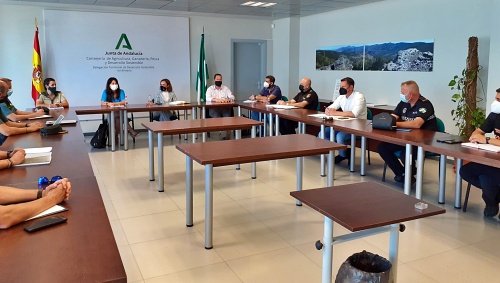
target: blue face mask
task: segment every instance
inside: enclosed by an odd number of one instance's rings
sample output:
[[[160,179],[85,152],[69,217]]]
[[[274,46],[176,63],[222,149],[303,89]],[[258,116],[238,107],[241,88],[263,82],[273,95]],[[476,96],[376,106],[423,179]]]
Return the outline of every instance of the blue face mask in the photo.
[[[400,98],[402,102],[407,103],[409,102],[408,98],[407,100],[404,94],[400,94]]]
[[[9,89],[7,93],[7,96],[10,97],[13,93],[13,89]]]

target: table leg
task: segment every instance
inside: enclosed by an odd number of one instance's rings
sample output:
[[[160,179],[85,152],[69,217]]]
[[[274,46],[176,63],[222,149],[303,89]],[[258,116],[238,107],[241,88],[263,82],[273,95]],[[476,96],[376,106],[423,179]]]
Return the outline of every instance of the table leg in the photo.
[[[188,120],[187,109],[182,110],[184,111],[184,120]],[[188,138],[188,134],[184,134],[184,140],[187,140]],[[193,133],[193,137],[194,139],[194,135]],[[193,116],[193,113],[192,114]]]
[[[122,112],[124,113],[123,126],[123,130],[124,146],[124,150],[127,151],[128,149],[128,134],[127,136],[128,128],[128,120],[127,111],[126,109]]]
[[[323,242],[324,244],[323,249],[322,272],[322,283],[331,283],[332,279],[332,270],[333,248],[332,244],[333,240],[333,220],[325,216],[324,219],[324,235]]]
[[[462,196],[461,198],[462,192],[462,179],[459,172],[463,164],[463,160],[458,158],[457,157],[456,168],[456,178],[455,197],[455,208],[460,209],[461,207],[461,202]]]
[[[446,158],[447,156],[441,154],[440,156],[439,165],[439,190],[438,203],[440,204],[444,204],[445,202],[446,172]]]
[[[417,150],[417,168],[416,187],[416,198],[421,200],[422,198],[423,177],[424,163],[424,152],[423,148],[419,146]]]
[[[149,177],[150,181],[154,181],[155,180],[154,171],[154,135],[153,131],[149,130],[148,131],[148,139],[149,159]]]
[[[261,137],[265,137],[268,136],[267,131],[267,123],[265,118],[264,119],[264,124],[262,128],[262,133],[260,133]],[[262,121],[262,115],[263,117],[262,113],[259,113],[259,121]],[[265,116],[265,115],[264,113],[264,118]]]
[[[350,161],[350,172],[355,172],[355,159],[356,141],[356,136],[353,134],[351,134],[351,144]]]
[[[275,132],[276,134],[274,135],[278,136],[279,134],[279,118],[277,114],[275,116]]]
[[[236,139],[240,139],[241,137],[241,129],[239,129],[235,131],[235,137]],[[239,105],[237,108],[237,115],[238,117],[242,117],[241,108]]]
[[[296,191],[301,191],[302,189],[302,185],[303,177],[302,179],[303,169],[303,157],[297,157],[296,160]],[[297,206],[301,206],[302,204],[302,202],[298,200],[296,200],[296,204]]]
[[[116,149],[115,142],[116,144],[115,137],[116,132],[115,125],[115,121],[114,112],[110,112],[109,117],[108,115],[110,122],[110,132],[111,138],[110,136],[111,144],[111,149],[113,153]]]
[[[119,111],[120,130],[119,134],[120,138],[119,137],[120,144],[122,147],[124,143],[123,142],[124,137],[123,136],[124,127],[123,118],[123,111]]]
[[[302,128],[301,133],[304,134],[306,133],[306,124],[304,123],[302,123]]]
[[[191,111],[192,111],[191,119],[194,120],[195,120],[197,116],[196,109],[195,107],[192,107]],[[195,143],[196,138],[197,140],[197,135],[196,133],[192,133],[192,143]]]
[[[411,187],[411,179],[412,175],[411,171],[412,145],[408,144],[406,144],[405,163],[405,173],[404,188],[404,192],[406,195],[410,195]]]
[[[256,162],[252,162],[251,165],[251,175],[252,179],[256,179],[257,178],[256,173]],[[256,126],[252,126],[251,133],[251,138],[255,138],[256,136]]]
[[[328,174],[327,181],[327,186],[330,187],[334,185],[334,170],[335,166],[334,161],[334,150],[330,150],[328,156],[328,171],[327,176]]]
[[[158,140],[157,144],[158,144],[158,171],[158,191],[163,193],[164,189],[164,163],[163,144],[163,133],[158,133],[157,136]]]
[[[365,176],[367,174],[365,174],[366,156],[366,144],[367,140],[365,136],[362,136],[361,139],[361,153],[360,170],[360,174],[361,176]]]
[[[275,134],[273,132],[273,114],[269,114],[268,117],[269,115],[269,136],[275,136]],[[265,114],[264,114],[265,116],[267,115]]]
[[[392,264],[393,278],[395,283],[396,281],[397,283],[397,278],[398,256],[399,234],[399,229],[400,223],[395,223],[397,224],[391,224],[389,247],[389,260]]]
[[[202,110],[202,118],[200,119],[205,119],[206,115],[206,109],[203,105]],[[203,132],[202,135],[202,141],[203,143],[206,142],[206,132]]]
[[[213,174],[213,164],[205,165],[205,249],[212,249],[213,247],[212,241],[213,233]]]
[[[192,227],[193,225],[193,162],[191,157],[187,155],[186,156],[186,226],[188,227]]]
[[[325,177],[326,176],[325,169],[325,154],[321,154],[320,159],[320,175],[321,177]],[[323,139],[325,138],[325,126],[322,124],[320,127],[320,138]]]

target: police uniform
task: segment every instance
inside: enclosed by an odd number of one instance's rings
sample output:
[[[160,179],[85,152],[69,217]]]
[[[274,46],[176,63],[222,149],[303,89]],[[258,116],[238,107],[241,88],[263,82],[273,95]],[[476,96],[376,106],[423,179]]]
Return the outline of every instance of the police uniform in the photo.
[[[5,124],[9,121],[7,117],[4,115],[3,111],[0,110],[0,124]],[[2,145],[5,141],[7,138],[7,136],[5,136],[2,134],[0,134],[0,145]]]
[[[309,103],[303,108],[306,109],[313,110],[317,110],[318,104],[319,104],[318,97],[317,93],[311,88],[305,92],[300,92],[292,99],[299,103],[305,101]],[[280,127],[280,131],[281,135],[296,134],[295,129],[298,124],[296,121],[292,121],[287,119],[279,119]]]
[[[478,188],[482,189],[482,197],[486,205],[489,206],[498,208],[500,201],[500,168],[485,165],[471,162],[461,167],[460,172],[461,177],[465,180]],[[500,114],[490,113],[484,123],[480,127],[481,130],[486,133],[494,132],[495,139],[500,139]]]
[[[397,115],[401,121],[412,121],[419,117],[423,119],[425,123],[419,128],[428,130],[437,131],[437,122],[432,103],[421,95],[412,108],[411,103],[400,102],[392,113],[393,115]],[[384,142],[379,144],[378,148],[378,152],[387,165],[389,166],[396,176],[394,180],[401,182],[405,179],[401,177],[404,175],[405,151],[405,146],[398,145]],[[413,147],[412,154],[412,175],[416,175],[416,167],[417,147]],[[401,163],[394,153],[397,151],[402,151],[401,156]]]

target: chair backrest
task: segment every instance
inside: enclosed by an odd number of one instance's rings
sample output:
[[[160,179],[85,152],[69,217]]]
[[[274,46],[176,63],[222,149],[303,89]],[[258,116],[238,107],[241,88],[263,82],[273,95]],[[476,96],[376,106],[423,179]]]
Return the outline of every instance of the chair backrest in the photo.
[[[440,132],[444,133],[445,131],[445,126],[442,120],[441,119],[436,117],[437,125],[437,131]]]
[[[368,108],[367,109],[367,120],[372,120],[373,119],[373,115],[371,110]]]
[[[321,105],[318,101],[317,108],[317,109],[315,110],[320,111]]]
[[[287,100],[288,102],[288,98],[286,96],[282,96],[282,98],[281,99],[286,102]]]

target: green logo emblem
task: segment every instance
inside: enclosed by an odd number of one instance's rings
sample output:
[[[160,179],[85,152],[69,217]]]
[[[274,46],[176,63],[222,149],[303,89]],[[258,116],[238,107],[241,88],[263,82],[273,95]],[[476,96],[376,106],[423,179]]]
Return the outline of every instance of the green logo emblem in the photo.
[[[131,50],[132,50],[132,47],[128,39],[126,34],[124,33],[123,33],[120,38],[115,48],[117,51],[120,47],[125,48]],[[124,40],[126,44],[121,45]]]

